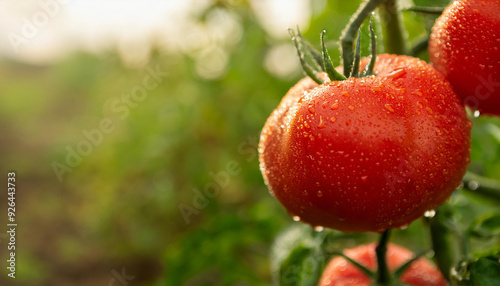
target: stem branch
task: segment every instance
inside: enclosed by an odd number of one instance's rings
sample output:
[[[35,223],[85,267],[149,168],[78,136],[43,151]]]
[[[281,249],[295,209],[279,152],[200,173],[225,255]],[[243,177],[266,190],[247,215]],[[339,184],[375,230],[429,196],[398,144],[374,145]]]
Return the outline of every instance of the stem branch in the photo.
[[[400,11],[399,11],[395,0],[387,0],[384,4],[380,10],[382,21],[383,32],[385,51],[386,53],[403,55],[407,53],[407,35],[403,23]]]
[[[390,228],[381,235],[379,242],[375,250],[377,259],[377,266],[378,264],[377,273],[377,281],[378,285],[390,285],[391,281],[391,276],[387,264],[386,259],[387,245],[389,240],[390,232]]]
[[[487,178],[467,171],[463,179],[464,186],[464,190],[496,201],[500,203],[500,181],[493,179]]]
[[[360,6],[353,16],[351,17],[349,22],[342,32],[340,39],[341,43],[342,55],[343,61],[344,75],[348,76],[352,70],[354,53],[353,52],[353,44],[355,36],[364,20],[368,17],[368,15],[372,12],[381,4],[388,0],[365,0]]]

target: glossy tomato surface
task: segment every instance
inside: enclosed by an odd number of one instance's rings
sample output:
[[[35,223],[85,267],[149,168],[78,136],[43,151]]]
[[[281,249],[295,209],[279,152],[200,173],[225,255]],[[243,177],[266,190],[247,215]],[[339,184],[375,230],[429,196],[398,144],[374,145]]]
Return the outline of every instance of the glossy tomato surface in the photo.
[[[452,85],[455,91],[462,99],[464,103],[484,113],[500,115],[500,0],[456,0],[450,5],[436,22],[432,30],[429,46],[429,55],[432,63],[439,70],[443,72]]]
[[[391,55],[380,55],[377,60],[373,76],[365,78],[352,78],[342,81],[318,85],[308,78],[303,79],[287,93],[278,107],[268,119],[262,131],[259,149],[262,175],[271,192],[295,218],[315,226],[329,227],[347,232],[382,231],[389,228],[407,225],[426,211],[442,204],[459,185],[469,162],[471,124],[460,101],[443,75],[423,61],[411,57]]]
[[[352,264],[342,257],[336,257],[330,261],[324,271],[320,280],[319,286],[370,286],[372,281],[362,272]],[[445,280],[435,265],[424,258],[420,258],[413,262],[403,273],[401,277],[401,282],[414,286],[443,286],[447,285]],[[372,270],[376,270],[376,257],[375,252],[376,244],[363,245],[343,251],[345,255],[364,266]],[[394,244],[389,244],[386,258],[389,270],[393,271],[406,262],[413,258],[413,253],[407,249]]]

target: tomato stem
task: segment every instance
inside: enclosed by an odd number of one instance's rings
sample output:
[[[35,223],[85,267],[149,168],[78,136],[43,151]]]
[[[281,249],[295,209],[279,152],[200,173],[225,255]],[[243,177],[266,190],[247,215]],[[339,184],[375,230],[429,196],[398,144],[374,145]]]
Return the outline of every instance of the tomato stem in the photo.
[[[450,271],[454,265],[458,262],[457,244],[456,237],[456,228],[450,224],[453,216],[453,210],[449,204],[445,203],[436,209],[436,214],[428,220],[432,246],[434,253],[434,258],[439,269],[444,277],[450,282]]]
[[[403,55],[407,53],[407,46],[406,48],[407,36],[406,31],[403,24],[401,14],[397,6],[396,0],[387,0],[384,4],[380,10],[382,21],[385,51],[386,53]]]
[[[416,57],[422,52],[426,50],[427,50],[430,38],[430,35],[425,35],[415,40],[412,44],[413,44],[410,50],[409,55]]]
[[[377,269],[377,276],[376,281],[378,285],[390,285],[391,281],[391,275],[387,265],[386,257],[387,247],[390,235],[390,228],[382,233],[378,244],[375,250],[376,254],[378,268]]]
[[[353,16],[351,17],[349,22],[346,26],[342,32],[340,39],[341,43],[342,56],[343,60],[344,75],[349,75],[352,69],[353,63],[354,54],[353,49],[353,44],[355,36],[364,20],[381,4],[388,0],[365,0],[360,6]]]

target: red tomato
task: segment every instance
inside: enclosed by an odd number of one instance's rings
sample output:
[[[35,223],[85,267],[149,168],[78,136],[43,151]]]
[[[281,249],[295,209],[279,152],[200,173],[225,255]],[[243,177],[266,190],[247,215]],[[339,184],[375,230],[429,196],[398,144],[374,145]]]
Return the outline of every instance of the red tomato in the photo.
[[[439,18],[432,29],[431,37],[429,45],[429,53],[431,61],[437,69],[443,72],[452,85],[455,91],[462,99],[464,103],[484,113],[500,115],[500,0],[459,0],[453,2]]]
[[[352,264],[342,257],[336,257],[329,262],[325,269],[320,280],[319,286],[367,286],[371,285],[370,279],[362,272]],[[434,265],[424,258],[420,258],[411,264],[403,274],[400,282],[406,283],[413,286],[443,286],[448,285],[439,271]],[[344,254],[364,266],[372,270],[376,270],[376,257],[375,252],[376,244],[363,245],[350,249],[344,250]],[[388,244],[387,255],[386,257],[389,270],[393,271],[406,262],[413,258],[413,253],[405,248],[392,244]]]
[[[380,55],[376,63],[373,76],[365,78],[350,78],[344,81],[318,85],[308,78],[302,80],[288,92],[278,107],[271,115],[264,126],[259,147],[262,174],[271,192],[295,218],[315,226],[324,226],[347,232],[383,231],[389,228],[407,225],[425,212],[442,204],[459,185],[469,162],[471,124],[460,101],[443,75],[423,61],[406,56]],[[362,67],[368,61],[363,60]]]

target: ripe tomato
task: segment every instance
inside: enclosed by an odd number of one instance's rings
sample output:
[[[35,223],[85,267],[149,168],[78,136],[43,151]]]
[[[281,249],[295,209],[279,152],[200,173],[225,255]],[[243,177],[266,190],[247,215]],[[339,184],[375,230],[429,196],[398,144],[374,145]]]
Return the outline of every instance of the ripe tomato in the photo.
[[[484,113],[500,115],[500,1],[472,0],[459,0],[453,2],[444,12],[436,22],[432,30],[429,46],[429,55],[432,62],[437,69],[443,72],[452,85],[455,91],[462,99],[464,103]]]
[[[336,257],[329,262],[325,269],[320,280],[319,286],[367,286],[371,285],[370,279],[362,272],[352,264],[342,257]],[[412,263],[406,270],[401,277],[401,282],[414,286],[443,286],[448,285],[439,271],[434,265],[424,258],[420,258]],[[376,257],[375,252],[376,244],[363,245],[350,249],[344,250],[344,254],[367,268],[374,270],[376,269]],[[406,262],[413,258],[413,253],[405,248],[392,244],[388,244],[386,259],[389,270],[393,271]]]
[[[469,162],[471,124],[460,101],[443,75],[423,61],[405,56],[379,55],[374,70],[374,76],[363,78],[351,78],[341,81],[318,85],[308,78],[302,80],[287,93],[278,107],[268,119],[262,131],[259,148],[262,175],[271,192],[295,218],[316,226],[324,226],[347,232],[383,231],[389,228],[407,225],[426,211],[441,205],[459,185]],[[367,61],[363,60],[362,69]]]

